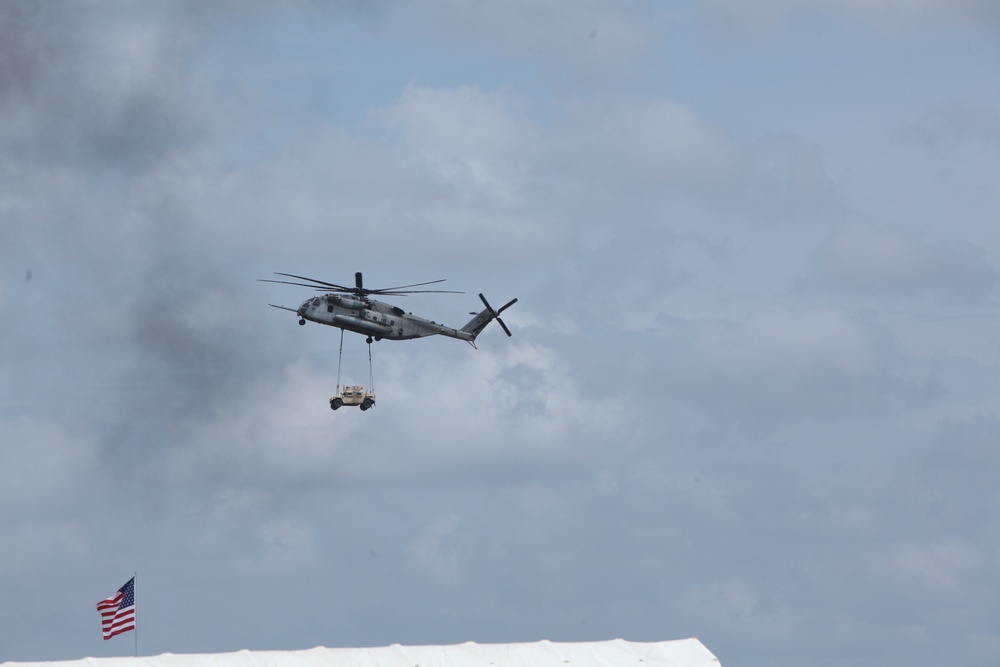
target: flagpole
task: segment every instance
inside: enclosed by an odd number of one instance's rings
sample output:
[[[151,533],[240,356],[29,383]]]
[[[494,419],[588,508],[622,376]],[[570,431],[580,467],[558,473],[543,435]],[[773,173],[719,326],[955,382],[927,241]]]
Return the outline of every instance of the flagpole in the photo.
[[[137,572],[135,570],[133,580],[133,606],[134,604],[133,615],[137,609],[137,603],[135,598],[137,581]],[[135,622],[134,637],[135,657],[138,658],[138,625],[137,621]]]

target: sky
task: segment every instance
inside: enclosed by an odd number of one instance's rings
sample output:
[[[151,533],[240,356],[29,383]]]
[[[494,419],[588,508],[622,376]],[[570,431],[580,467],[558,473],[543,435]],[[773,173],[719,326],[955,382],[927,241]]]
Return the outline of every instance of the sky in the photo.
[[[517,0],[168,2],[8,0],[0,4],[0,622],[0,661],[385,645],[699,638],[727,667],[997,665],[1000,650],[1000,135],[1000,8],[993,0]],[[297,306],[311,290],[259,281],[280,271],[348,285],[359,270],[372,288],[436,280],[463,294],[418,294],[389,300],[427,319],[461,327],[484,294],[494,306],[519,298],[503,316],[512,338],[493,323],[472,346],[446,337],[372,344],[373,410],[328,409],[337,384],[339,333],[268,305]],[[138,632],[103,641],[96,605],[135,574]],[[366,384],[369,352],[362,336],[345,335],[341,382]]]

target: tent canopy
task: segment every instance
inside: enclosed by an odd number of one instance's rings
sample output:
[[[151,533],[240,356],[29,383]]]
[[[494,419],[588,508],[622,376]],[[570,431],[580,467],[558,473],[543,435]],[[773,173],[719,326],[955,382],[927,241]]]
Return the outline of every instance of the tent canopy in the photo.
[[[396,645],[374,648],[318,648],[290,651],[243,651],[217,654],[164,654],[146,657],[85,658],[80,660],[44,662],[0,662],[0,667],[351,667],[719,667],[719,661],[698,639],[690,639],[655,642],[632,642],[619,639],[595,642],[558,642],[542,641],[529,643],[489,644],[468,643],[453,645],[427,646],[406,646]]]

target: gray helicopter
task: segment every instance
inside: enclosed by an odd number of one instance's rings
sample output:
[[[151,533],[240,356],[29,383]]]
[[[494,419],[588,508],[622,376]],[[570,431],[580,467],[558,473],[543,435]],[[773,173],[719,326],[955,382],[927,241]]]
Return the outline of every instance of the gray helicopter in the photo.
[[[482,293],[478,294],[486,309],[476,313],[469,313],[475,316],[461,328],[452,328],[409,313],[398,307],[370,298],[371,295],[388,296],[418,293],[463,293],[449,290],[420,290],[410,289],[444,282],[444,279],[390,288],[370,289],[363,286],[362,273],[356,272],[354,288],[287,273],[274,274],[306,282],[266,279],[260,281],[309,287],[326,294],[307,299],[296,309],[269,303],[273,307],[294,312],[299,316],[299,324],[304,325],[308,321],[335,327],[367,336],[367,343],[383,340],[406,340],[435,335],[441,335],[466,341],[475,348],[475,339],[489,323],[496,319],[508,336],[512,333],[498,315],[518,301],[516,297],[498,309],[493,309]]]

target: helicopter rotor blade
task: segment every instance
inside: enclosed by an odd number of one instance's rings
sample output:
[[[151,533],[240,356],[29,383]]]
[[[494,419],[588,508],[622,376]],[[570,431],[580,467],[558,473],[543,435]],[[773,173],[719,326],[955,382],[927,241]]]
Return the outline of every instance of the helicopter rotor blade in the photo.
[[[382,290],[370,290],[368,293],[380,295],[403,295],[419,293],[440,293],[463,294],[465,292],[448,290],[388,290],[390,291]]]
[[[346,291],[353,291],[353,289],[351,288],[306,277],[291,274],[275,272],[275,275],[285,276],[314,283],[328,287]],[[276,283],[281,281],[272,281]]]
[[[517,298],[514,298],[506,304],[496,311],[498,315],[511,306],[515,304],[518,300]]]
[[[371,289],[363,287],[363,278],[361,272],[356,272],[355,276],[356,280],[356,293],[360,295],[367,295],[371,294],[380,295],[402,295],[416,293],[463,293],[461,292],[446,290],[410,290],[409,288],[435,284],[446,281],[443,279],[392,287]]]
[[[509,337],[513,336],[512,335],[510,331],[501,318],[497,317],[496,316],[496,320],[500,325],[507,335]]]
[[[479,296],[486,308],[492,315],[496,312],[491,306],[482,293],[479,293]]]
[[[465,292],[450,290],[412,290],[407,288],[424,286],[443,282],[447,279],[442,279],[394,287],[375,289],[371,289],[363,287],[363,276],[361,272],[355,272],[355,287],[350,287],[294,274],[275,272],[275,275],[287,277],[306,282],[295,282],[282,280],[264,279],[257,279],[263,282],[268,282],[308,287],[323,291],[351,294],[364,298],[370,295],[402,295],[418,293],[446,293],[461,294]]]
[[[353,290],[345,290],[333,287],[323,287],[312,284],[288,281],[265,279],[257,279],[261,282],[265,282],[301,286],[312,288],[319,291],[332,292],[349,292]]]
[[[370,291],[374,293],[383,293],[381,294],[396,292],[400,290],[404,290],[409,288],[422,286],[444,282],[447,280],[445,278],[436,280],[412,284],[393,287],[376,289]],[[427,290],[430,291],[438,291],[436,290]]]

